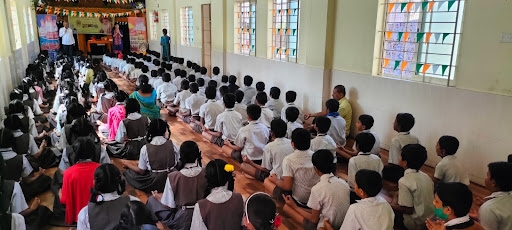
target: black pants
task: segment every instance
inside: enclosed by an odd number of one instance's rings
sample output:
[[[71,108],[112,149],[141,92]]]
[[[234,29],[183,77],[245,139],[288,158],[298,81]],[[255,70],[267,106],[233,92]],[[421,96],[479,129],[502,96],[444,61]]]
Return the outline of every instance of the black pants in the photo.
[[[69,56],[67,57],[72,57],[73,55],[74,45],[63,45],[63,54]]]

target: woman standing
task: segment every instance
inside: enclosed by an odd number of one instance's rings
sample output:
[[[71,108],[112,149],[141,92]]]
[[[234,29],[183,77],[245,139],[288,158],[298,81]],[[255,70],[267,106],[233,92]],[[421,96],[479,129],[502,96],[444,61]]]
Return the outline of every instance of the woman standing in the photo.
[[[122,53],[123,47],[123,40],[122,42],[123,35],[120,29],[119,28],[119,24],[115,24],[115,26],[113,32],[113,49],[116,54]]]
[[[160,43],[162,47],[162,59],[167,62],[171,61],[170,60],[170,38],[167,34],[167,29],[163,29],[162,31],[163,33],[163,37],[162,35]]]

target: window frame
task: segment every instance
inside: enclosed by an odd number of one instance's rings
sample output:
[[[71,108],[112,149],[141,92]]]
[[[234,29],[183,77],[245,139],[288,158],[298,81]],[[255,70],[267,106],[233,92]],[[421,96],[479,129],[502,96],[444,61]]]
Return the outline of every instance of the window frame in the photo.
[[[191,6],[186,6],[188,7],[184,7],[180,8],[180,19],[181,41],[181,45],[186,46],[192,46],[194,43],[194,25],[193,14],[193,10]]]
[[[243,1],[235,2],[235,12],[236,18],[235,17],[236,24],[235,31],[235,53],[246,56],[256,56],[256,0],[245,0]],[[246,28],[244,24],[248,24],[248,28]],[[247,10],[244,9],[247,8]]]
[[[10,12],[9,15],[11,19],[11,23],[14,40],[12,46],[13,44],[13,51],[20,49],[23,46],[21,36],[20,21],[18,15],[16,1],[14,0],[10,0],[9,3],[9,8]]]
[[[270,58],[279,61],[298,63],[300,32],[300,8],[301,0],[273,0],[272,4],[273,4],[271,11],[272,28],[270,30],[271,37],[270,52]],[[292,6],[296,4],[296,9]]]

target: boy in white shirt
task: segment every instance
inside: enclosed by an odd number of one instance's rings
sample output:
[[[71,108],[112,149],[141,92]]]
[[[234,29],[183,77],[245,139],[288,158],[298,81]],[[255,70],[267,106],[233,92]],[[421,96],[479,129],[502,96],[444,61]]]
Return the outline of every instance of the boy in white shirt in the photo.
[[[187,108],[186,107],[185,102],[191,95],[190,91],[189,90],[189,84],[188,80],[184,80],[182,81],[181,82],[181,92],[177,93],[173,103],[169,106],[167,106],[167,110],[169,111],[169,115],[174,116],[178,116],[179,113],[182,116],[188,112]]]
[[[217,88],[220,87],[221,83],[222,76],[220,74],[220,68],[216,66],[215,66],[212,71],[213,73],[212,81],[213,80],[217,82]]]
[[[221,114],[220,113],[217,117],[215,126],[214,131],[210,130],[204,130],[202,133],[203,137],[209,141],[221,147],[224,145],[225,140],[234,141],[237,135],[239,130],[242,126],[242,115],[234,110],[233,108],[235,104],[235,96],[232,94],[227,94],[223,97],[225,109]],[[212,85],[207,88],[213,87]]]
[[[512,209],[510,208],[512,205],[512,181],[511,177],[512,173],[512,163],[508,162],[495,162],[488,164],[488,169],[487,176],[485,180],[485,187],[493,193],[485,199],[485,203],[483,203],[479,209],[479,217],[481,225],[488,230],[505,230],[512,229]]]
[[[267,100],[265,101],[268,101],[269,100],[267,94],[264,92],[265,88],[265,83],[260,81],[261,82],[257,82],[255,86],[256,88],[256,95],[255,95],[251,98],[251,102],[249,103],[254,104],[256,104],[257,103],[256,96],[258,93],[264,93],[266,97],[267,95]]]
[[[370,133],[374,136],[375,140],[375,143],[370,152],[372,154],[376,154],[374,155],[380,156],[380,141],[376,133],[371,130],[371,127],[373,127],[374,121],[373,117],[371,115],[363,114],[361,115],[360,115],[357,122],[356,123],[356,130],[362,133]],[[347,149],[340,145],[338,150],[337,148],[338,155],[339,154],[345,158],[349,158],[358,154],[358,152],[356,148],[356,143],[354,143],[353,148],[354,149]]]
[[[315,121],[314,128],[317,134],[315,138],[311,140],[311,145],[310,150],[314,152],[315,152],[321,149],[326,149],[330,151],[333,155],[334,161],[333,163],[337,163],[336,148],[336,144],[335,142],[327,133],[329,129],[331,124],[331,120],[328,118],[324,116],[319,116],[321,117],[317,117]],[[296,108],[294,107],[289,107],[288,109],[292,108]]]
[[[255,163],[246,157],[243,158],[243,162],[240,167],[241,167],[241,171],[247,175],[254,177],[258,181],[264,182],[267,177],[271,174],[276,174],[279,179],[282,175],[282,163],[283,159],[294,151],[291,145],[291,141],[285,138],[286,130],[286,123],[280,119],[276,119],[271,122],[271,131],[270,133],[272,141],[267,144],[263,150],[264,151],[262,164],[260,165]],[[266,183],[263,185],[267,185]]]
[[[185,100],[185,106],[188,112],[184,113],[178,114],[178,117],[184,121],[185,123],[190,124],[195,121],[200,121],[200,118],[199,114],[201,106],[206,103],[207,99],[204,97],[197,94],[198,90],[198,86],[197,83],[193,82],[194,83],[190,83],[190,88],[191,96]]]
[[[243,156],[247,156],[247,158],[251,160],[257,164],[261,164],[263,157],[263,149],[268,141],[269,135],[269,131],[267,127],[258,121],[261,115],[261,108],[256,105],[249,105],[247,108],[247,117],[249,124],[241,128],[238,133],[233,143],[227,140],[225,142],[223,148],[224,153],[241,163],[243,162]]]
[[[136,62],[135,64],[135,68],[134,70],[130,72],[129,79],[126,79],[133,83],[135,83],[141,74],[143,74],[142,70],[143,64],[142,62]]]
[[[121,73],[120,74],[122,78],[129,79],[130,73],[135,70],[135,59],[133,58],[129,58],[127,64],[121,69]]]
[[[303,125],[297,122],[298,116],[299,116],[299,112],[297,108],[293,107],[289,107],[286,111],[286,117],[288,121],[287,124],[287,133],[286,137],[289,138],[291,138],[291,134],[295,129],[299,128],[303,128]]]
[[[171,105],[175,98],[175,96],[177,92],[177,87],[171,83],[170,82],[171,78],[169,73],[165,73],[162,78],[163,82],[156,90],[157,96],[157,100],[161,103],[162,107],[166,107]]]
[[[410,144],[403,147],[399,160],[399,164],[405,169],[405,174],[398,182],[399,191],[392,201],[391,206],[397,215],[403,214],[403,225],[408,229],[424,229],[426,220],[434,215],[434,206],[432,202],[434,199],[434,183],[428,175],[420,171],[420,170],[427,158],[427,152],[425,148],[419,144]]]
[[[330,151],[326,150],[319,150],[312,155],[312,162],[314,166],[314,170],[320,178],[319,182],[311,188],[311,194],[306,205],[311,209],[311,213],[298,206],[290,195],[284,196],[285,204],[283,211],[288,216],[298,222],[303,224],[304,229],[320,229],[324,227],[324,220],[328,219],[332,227],[338,229],[342,224],[350,204],[349,199],[349,187],[347,183],[333,174],[336,169],[333,163],[334,157]]]
[[[273,111],[274,116],[274,119],[280,118],[282,110],[284,106],[284,103],[279,99],[281,92],[280,88],[276,87],[271,87],[270,90],[270,99],[267,103],[266,105],[269,109]]]
[[[207,102],[201,106],[199,111],[200,121],[194,121],[195,125],[191,124],[191,125],[196,132],[200,134],[207,130],[210,131],[214,131],[217,119],[217,118],[224,110],[224,106],[218,104],[215,99],[216,95],[216,91],[215,87],[207,87],[205,92],[206,96]]]
[[[242,115],[242,124],[245,125],[248,123],[247,118],[247,107],[246,105],[242,103],[244,97],[244,93],[242,91],[238,90],[236,92],[235,90],[236,103],[233,109],[238,112]]]
[[[458,149],[459,145],[459,141],[455,137],[451,136],[442,136],[438,141],[436,145],[436,152],[442,159],[436,166],[433,180],[436,185],[439,182],[459,182],[469,186],[470,181],[467,172],[457,161],[457,157],[455,155]]]
[[[183,80],[187,80],[188,83],[188,80],[186,78],[186,71],[184,70],[179,70],[179,69],[174,72],[178,74],[177,76],[176,74],[176,78],[172,80],[172,82],[176,87],[181,86],[181,84]]]
[[[273,119],[273,112],[265,106],[265,105],[267,101],[267,97],[266,93],[262,92],[259,92],[256,96],[256,104],[261,107],[262,111],[261,113],[260,122],[269,128],[270,128],[270,124]]]
[[[252,104],[251,103],[251,99],[256,96],[257,93],[256,88],[252,87],[253,79],[251,76],[247,75],[245,76],[244,77],[244,86],[239,89],[241,91],[244,93],[244,97],[242,103],[244,103],[246,105]]]
[[[202,96],[205,96],[206,98],[205,89],[206,91],[205,82],[203,78],[202,78],[198,78],[196,81],[199,87],[199,89],[198,94]],[[216,95],[216,92],[215,93]]]
[[[207,74],[208,71],[206,67],[201,67],[200,71],[201,75],[202,76],[198,77],[204,79],[204,85],[208,85],[208,83],[211,79],[212,80]]]
[[[359,133],[355,138],[357,144],[356,148],[360,153],[356,156],[350,158],[348,165],[348,181],[350,186],[352,190],[351,195],[351,204],[362,198],[357,196],[357,194],[353,192],[355,181],[355,176],[358,171],[362,169],[372,170],[382,174],[383,164],[381,158],[375,155],[370,153],[370,151],[374,144],[375,140],[374,136],[370,133]]]
[[[166,72],[164,68],[159,68],[157,71],[157,78],[153,81],[152,85],[154,89],[157,89],[162,83],[163,85],[163,76]]]
[[[286,113],[285,115],[286,108],[291,107],[296,107],[299,111],[299,119],[298,117],[299,123],[304,123],[304,116],[301,108],[299,107],[294,103],[296,99],[297,95],[298,94],[294,91],[287,91],[285,95],[285,99],[287,104],[282,108],[281,113],[281,119],[282,119],[286,122],[287,122],[286,117]]]
[[[410,131],[413,127],[415,123],[415,120],[412,114],[406,113],[399,113],[396,117],[394,124],[394,130],[398,132],[398,135],[394,137],[391,141],[389,149],[389,154],[388,163],[385,167],[383,171],[383,179],[392,182],[396,183],[404,174],[404,170],[399,164],[399,159],[403,147],[409,144],[418,144],[420,143],[417,137],[410,134]]]
[[[325,104],[327,108],[327,113],[326,117],[330,119],[331,121],[331,125],[327,134],[332,137],[335,142],[340,146],[344,146],[346,143],[346,138],[344,130],[345,130],[346,121],[338,114],[339,103],[337,100],[333,99],[328,99]]]

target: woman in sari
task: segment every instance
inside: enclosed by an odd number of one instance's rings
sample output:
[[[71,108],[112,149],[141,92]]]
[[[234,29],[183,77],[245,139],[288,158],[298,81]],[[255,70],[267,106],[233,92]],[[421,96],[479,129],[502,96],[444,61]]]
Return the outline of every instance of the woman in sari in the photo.
[[[122,53],[123,47],[123,40],[122,42],[123,35],[120,29],[119,28],[119,24],[115,24],[115,26],[113,32],[113,49],[116,54]]]
[[[163,29],[162,31],[163,33],[163,37],[162,35],[160,43],[162,47],[162,59],[167,62],[171,61],[170,60],[170,38],[167,34],[167,29]]]
[[[155,89],[149,83],[149,78],[145,75],[141,75],[139,78],[140,85],[139,85],[138,89],[131,94],[130,97],[135,99],[139,102],[141,114],[146,116],[151,119],[155,119],[160,118],[160,107],[156,105],[156,100],[157,94]]]

